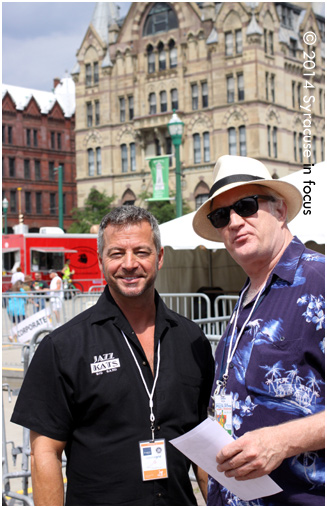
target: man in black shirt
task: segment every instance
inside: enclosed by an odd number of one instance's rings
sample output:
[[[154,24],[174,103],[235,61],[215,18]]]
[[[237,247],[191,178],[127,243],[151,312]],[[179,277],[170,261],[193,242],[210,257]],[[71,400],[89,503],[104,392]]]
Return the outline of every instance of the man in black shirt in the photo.
[[[26,376],[11,421],[31,429],[31,459],[34,500],[36,505],[63,505],[64,495],[61,468],[61,457],[64,449],[67,457],[67,484],[66,505],[197,505],[188,474],[190,461],[170,444],[170,440],[187,432],[205,419],[213,376],[213,362],[210,345],[197,325],[167,308],[154,288],[156,276],[163,263],[163,251],[157,222],[148,211],[132,206],[125,206],[116,209],[104,217],[100,225],[98,241],[99,263],[108,285],[96,305],[81,314],[43,339],[35,354]],[[206,496],[206,474],[194,466],[202,492]]]

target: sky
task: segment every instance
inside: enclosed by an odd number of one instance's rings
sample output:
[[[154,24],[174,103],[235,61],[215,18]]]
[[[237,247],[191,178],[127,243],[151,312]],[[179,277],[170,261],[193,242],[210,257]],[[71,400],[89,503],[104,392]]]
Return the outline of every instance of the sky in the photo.
[[[70,74],[76,62],[76,54],[83,40],[92,17],[96,2],[18,2],[2,0],[2,83],[45,91],[52,91],[54,77],[63,78],[66,74],[66,70]],[[120,7],[121,17],[126,14],[131,2],[117,2]]]

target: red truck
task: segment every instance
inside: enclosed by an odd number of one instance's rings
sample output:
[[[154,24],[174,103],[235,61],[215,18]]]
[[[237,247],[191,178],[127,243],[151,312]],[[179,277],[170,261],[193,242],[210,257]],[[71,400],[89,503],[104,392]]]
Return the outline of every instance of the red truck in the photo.
[[[70,259],[70,269],[75,272],[72,278],[72,282],[77,289],[85,292],[92,286],[105,285],[105,281],[98,265],[97,254],[97,234],[67,234],[63,233],[55,234],[51,233],[52,228],[48,228],[45,234],[33,233],[2,235],[2,292],[7,291],[10,285],[11,277],[12,273],[20,266],[24,274],[31,276],[37,271],[41,272],[44,280],[49,280],[49,271],[52,269],[58,270],[59,275],[67,259]]]

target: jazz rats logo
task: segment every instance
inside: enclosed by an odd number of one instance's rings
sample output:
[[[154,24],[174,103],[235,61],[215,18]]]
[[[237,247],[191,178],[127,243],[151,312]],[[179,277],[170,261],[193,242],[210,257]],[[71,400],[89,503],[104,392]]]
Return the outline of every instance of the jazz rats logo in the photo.
[[[114,353],[106,353],[98,356],[94,356],[94,363],[90,364],[92,374],[101,375],[105,372],[107,373],[114,372],[120,367],[120,362],[119,358],[114,358]]]

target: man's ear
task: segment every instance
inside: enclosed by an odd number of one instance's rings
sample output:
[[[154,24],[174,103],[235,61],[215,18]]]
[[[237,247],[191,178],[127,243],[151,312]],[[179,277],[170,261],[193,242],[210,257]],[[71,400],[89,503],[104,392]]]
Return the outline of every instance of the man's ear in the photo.
[[[287,205],[285,201],[281,199],[277,201],[276,208],[276,215],[279,221],[284,222],[288,221],[287,220]]]

